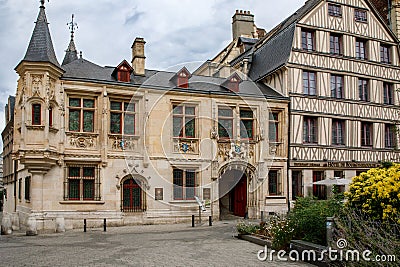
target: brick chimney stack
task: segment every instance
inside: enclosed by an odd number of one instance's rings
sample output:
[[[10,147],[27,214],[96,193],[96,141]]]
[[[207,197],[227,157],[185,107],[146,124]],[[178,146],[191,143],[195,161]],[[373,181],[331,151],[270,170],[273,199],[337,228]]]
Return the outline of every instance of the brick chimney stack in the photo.
[[[134,70],[134,74],[144,76],[145,74],[145,58],[146,60],[144,48],[146,42],[145,42],[143,38],[137,37],[134,41],[134,42],[131,48],[132,48],[132,66]]]
[[[239,37],[246,37],[253,38],[254,34],[255,27],[254,20],[254,15],[249,12],[251,11],[236,10],[236,12],[232,18],[232,30],[233,38],[234,40]]]

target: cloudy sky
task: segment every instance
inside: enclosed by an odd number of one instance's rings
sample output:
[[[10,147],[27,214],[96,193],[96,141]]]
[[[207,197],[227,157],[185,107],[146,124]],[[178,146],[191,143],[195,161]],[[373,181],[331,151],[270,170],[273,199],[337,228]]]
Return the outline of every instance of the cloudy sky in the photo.
[[[78,24],[78,28],[75,34],[75,43],[79,51],[83,51],[83,58],[103,66],[116,66],[125,58],[129,63],[131,59],[131,45],[137,35],[146,39],[146,68],[153,69],[167,69],[175,65],[187,62],[201,62],[210,58],[227,45],[231,39],[231,19],[236,9],[249,10],[254,14],[257,26],[269,30],[291,14],[303,4],[306,0],[204,0],[200,1],[188,0],[77,0],[50,0],[46,5],[46,12],[54,46],[58,60],[61,64],[65,50],[69,42],[70,34],[67,24],[71,19],[71,15],[75,14],[75,20]],[[0,0],[0,63],[0,129],[4,129],[4,105],[8,96],[15,93],[18,76],[13,69],[24,56],[33,30],[40,6],[39,0]]]

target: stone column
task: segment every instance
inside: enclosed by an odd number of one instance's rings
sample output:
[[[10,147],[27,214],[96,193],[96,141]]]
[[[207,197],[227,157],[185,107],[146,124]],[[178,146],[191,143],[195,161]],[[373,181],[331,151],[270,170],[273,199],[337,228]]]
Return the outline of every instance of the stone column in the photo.
[[[44,172],[42,171],[30,170],[31,175],[32,173],[31,188],[31,197],[32,211],[37,212],[43,212],[43,182]]]

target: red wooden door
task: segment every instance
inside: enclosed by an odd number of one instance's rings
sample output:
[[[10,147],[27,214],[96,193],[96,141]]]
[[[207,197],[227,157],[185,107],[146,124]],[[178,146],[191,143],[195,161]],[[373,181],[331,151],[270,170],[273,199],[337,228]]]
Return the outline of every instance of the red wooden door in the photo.
[[[243,176],[234,189],[234,215],[244,217],[246,212],[247,200],[247,180],[246,176]]]
[[[133,180],[135,179],[127,179],[123,184],[123,210],[129,212],[133,212],[140,211],[142,207],[141,198],[142,198],[141,193],[141,189],[139,185]]]

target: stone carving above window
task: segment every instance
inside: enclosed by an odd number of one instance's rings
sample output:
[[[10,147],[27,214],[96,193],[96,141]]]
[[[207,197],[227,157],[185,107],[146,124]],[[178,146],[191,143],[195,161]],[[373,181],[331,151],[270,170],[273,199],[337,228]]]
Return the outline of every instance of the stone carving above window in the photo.
[[[96,146],[96,140],[93,136],[87,135],[73,135],[69,137],[69,144],[74,147],[79,148],[92,148]]]
[[[246,143],[242,143],[238,141],[234,142],[228,143],[219,143],[218,146],[218,155],[224,160],[222,161],[226,161],[234,159],[239,159],[248,160],[254,157],[254,144]]]
[[[175,138],[174,138],[173,143],[173,152],[180,153],[186,153],[197,154],[198,152],[198,140],[196,139]]]
[[[116,137],[111,137],[110,140],[112,145],[112,149],[115,150],[134,150],[135,146],[135,140],[130,138],[126,138],[120,137],[114,136]]]

